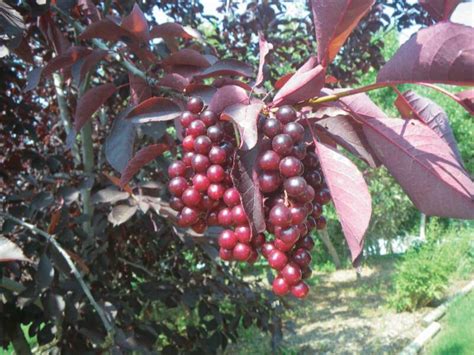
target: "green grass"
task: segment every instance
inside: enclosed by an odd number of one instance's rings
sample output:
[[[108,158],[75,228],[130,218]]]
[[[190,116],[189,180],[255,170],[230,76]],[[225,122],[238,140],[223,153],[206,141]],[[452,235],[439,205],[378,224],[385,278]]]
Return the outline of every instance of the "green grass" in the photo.
[[[446,354],[466,355],[474,353],[474,292],[471,292],[470,294],[451,305],[446,316],[442,321],[442,327],[440,333],[429,346],[426,353],[432,355],[448,355]]]

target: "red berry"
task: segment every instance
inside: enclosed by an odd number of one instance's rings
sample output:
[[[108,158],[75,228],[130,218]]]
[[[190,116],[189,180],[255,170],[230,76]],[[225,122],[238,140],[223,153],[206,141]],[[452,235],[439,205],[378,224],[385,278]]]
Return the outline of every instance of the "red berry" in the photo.
[[[322,205],[326,204],[331,200],[331,196],[329,190],[325,188],[323,188],[317,193],[315,198],[316,202],[317,202]]]
[[[168,185],[168,189],[171,194],[177,197],[180,197],[187,188],[188,184],[185,178],[183,177],[176,177],[172,179],[171,179]]]
[[[233,249],[233,258],[236,260],[240,261],[244,261],[248,260],[251,255],[252,251],[251,247],[248,245],[241,243],[237,243],[235,247]]]
[[[198,116],[188,111],[184,111],[186,112],[183,112],[180,118],[180,122],[181,124],[184,128],[188,128],[190,124],[194,121],[198,119]]]
[[[207,176],[209,180],[213,183],[218,183],[223,181],[225,177],[225,172],[222,166],[220,165],[211,165],[207,170]]]
[[[267,151],[263,153],[258,162],[260,168],[265,171],[271,171],[278,170],[279,168],[280,161],[280,157],[277,153],[272,150],[267,150]]]
[[[312,215],[315,219],[321,216],[323,211],[321,204],[315,203],[312,210]]]
[[[297,264],[293,263],[289,263],[281,270],[280,274],[285,280],[289,285],[294,285],[298,283],[301,279],[302,273],[301,274],[301,269]]]
[[[247,225],[240,225],[235,228],[234,232],[236,236],[239,241],[240,242],[244,244],[249,244],[251,241],[251,231],[249,226]]]
[[[281,277],[276,277],[273,282],[272,285],[272,289],[274,293],[278,296],[282,296],[286,295],[289,291],[290,288],[286,281]]]
[[[215,147],[212,147],[208,154],[208,156],[210,160],[213,164],[223,164],[227,161],[227,156],[226,151],[222,148],[217,146],[213,146]]]
[[[224,137],[224,132],[218,125],[214,125],[207,128],[207,135],[213,143],[220,143]]]
[[[269,215],[269,222],[275,226],[278,226],[283,228],[288,227],[291,223],[292,216],[289,208],[282,204],[278,204],[272,208]]]
[[[270,138],[272,138],[281,132],[282,126],[280,122],[280,121],[273,119],[269,119],[265,120],[263,127],[263,131],[266,136]]]
[[[320,188],[323,181],[322,178],[321,174],[316,170],[312,170],[305,174],[305,178],[308,184],[310,184],[314,188],[318,189]]]
[[[190,135],[194,137],[197,137],[201,135],[205,135],[207,131],[205,124],[201,121],[199,120],[195,120],[191,122],[186,130],[187,135]]]
[[[227,261],[231,261],[232,259],[233,250],[232,249],[228,249],[220,248],[219,251],[219,255],[221,259]]]
[[[195,114],[197,114],[201,112],[204,106],[204,104],[203,100],[199,97],[192,97],[188,100],[186,108],[191,112]]]
[[[168,170],[168,174],[170,178],[173,178],[179,176],[184,176],[186,172],[186,165],[181,161],[175,161],[169,165]]]
[[[181,198],[184,204],[189,207],[195,207],[199,205],[201,201],[201,195],[198,190],[192,187],[188,187],[182,194]]]
[[[293,245],[298,239],[300,235],[297,226],[291,226],[283,230],[281,227],[279,227],[275,229],[276,234],[275,232],[276,237],[282,241],[287,244]]]
[[[210,198],[214,200],[218,200],[221,199],[225,191],[225,188],[220,184],[211,184],[208,189],[207,193]]]
[[[295,122],[291,122],[286,124],[283,128],[283,133],[288,134],[292,139],[294,143],[301,142],[304,138],[304,132],[305,134],[304,127],[300,124]]]
[[[206,136],[202,135],[197,137],[196,137],[194,141],[194,151],[197,153],[207,155],[209,152],[212,147],[212,143],[210,138]]]
[[[203,195],[201,199],[201,201],[200,208],[204,210],[210,210],[218,206],[218,201],[213,200],[207,195]]]
[[[214,226],[219,224],[218,221],[218,214],[215,212],[210,212],[207,217],[207,224],[210,226]]]
[[[210,180],[208,179],[206,175],[202,174],[196,174],[192,179],[192,181],[194,188],[200,192],[206,192],[210,184]]]
[[[296,297],[300,299],[302,299],[306,297],[309,291],[309,288],[305,282],[301,281],[292,287],[291,288],[291,293]]]
[[[228,189],[227,189],[224,194],[223,197],[224,202],[227,206],[232,207],[236,206],[236,205],[240,204],[240,195],[237,189],[233,187]]]
[[[183,151],[186,152],[190,152],[194,151],[194,137],[190,135],[189,135],[184,138],[182,143]]]
[[[218,243],[221,248],[229,249],[233,249],[237,244],[238,242],[237,238],[232,230],[225,230],[220,233],[220,234],[218,238]]]
[[[248,220],[245,211],[241,205],[237,205],[232,208],[232,214],[233,220],[236,225],[241,225],[248,224]]]
[[[217,123],[218,119],[217,120],[217,115],[212,111],[208,110],[204,110],[200,115],[200,118],[203,123],[208,127],[213,125]]]
[[[307,203],[313,201],[315,197],[315,192],[312,186],[308,185],[307,184],[305,192],[303,194],[293,198],[295,199],[295,200],[301,203]]]
[[[220,210],[218,214],[218,223],[222,226],[231,226],[233,223],[233,219],[231,210],[228,208],[224,208]]]
[[[206,221],[202,220],[197,220],[199,221],[192,225],[192,230],[199,234],[203,234],[207,227],[207,225]]]
[[[281,122],[285,124],[296,120],[297,116],[296,111],[290,106],[286,105],[281,107],[280,107],[278,111],[276,113],[276,118]]]
[[[294,146],[291,154],[298,159],[303,160],[306,156],[307,152],[306,151],[306,146],[304,142],[300,142],[295,145]]]
[[[279,173],[277,172],[268,172],[261,174],[258,178],[259,186],[261,191],[265,193],[270,193],[276,191],[280,187],[281,183],[281,178]]]
[[[278,270],[284,268],[288,261],[288,259],[285,253],[279,250],[275,249],[269,253],[268,258],[268,262],[271,268]]]
[[[319,165],[319,160],[317,156],[314,152],[309,152],[303,162],[305,166],[309,167],[307,168],[312,168],[314,169],[318,167]],[[312,169],[307,169],[310,170]]]
[[[183,209],[184,205],[183,201],[178,197],[171,197],[169,203],[171,208],[176,211],[180,211]]]
[[[191,162],[193,170],[197,173],[205,173],[210,165],[210,161],[209,160],[205,155],[199,154],[195,154],[192,159],[192,162]]]
[[[326,228],[327,222],[325,217],[323,216],[321,216],[316,219],[316,227],[318,230],[322,230],[322,229]]]
[[[289,196],[296,197],[301,195],[305,192],[307,188],[307,184],[304,178],[297,176],[296,177],[292,177],[285,180],[284,184],[284,188],[286,192]]]
[[[301,175],[303,172],[303,165],[300,160],[294,157],[290,156],[289,156],[282,159],[279,165],[279,170],[281,174],[282,175],[286,177],[292,177]]]
[[[262,255],[266,258],[268,258],[271,252],[275,250],[276,249],[274,245],[271,243],[264,243],[262,246],[261,251]]]
[[[290,154],[291,154],[293,147],[293,142],[290,136],[286,134],[277,134],[272,140],[272,147],[273,151],[274,151],[281,156],[286,156]]]
[[[181,227],[188,227],[192,225],[198,221],[199,217],[199,212],[197,209],[189,207],[184,207],[181,212],[178,216],[178,225]]]
[[[252,239],[251,244],[253,248],[258,249],[262,247],[265,243],[265,236],[263,233],[259,233],[258,235],[253,238]]]
[[[300,206],[295,206],[290,208],[291,218],[291,224],[293,225],[297,225],[304,222],[305,221],[307,216],[307,212],[305,208]]]
[[[292,260],[302,268],[302,269],[308,267],[310,264],[312,259],[311,255],[307,250],[303,248],[298,248],[300,249],[297,249],[293,256]]]
[[[313,249],[314,245],[314,242],[311,236],[308,235],[298,241],[296,245],[297,248],[303,248],[309,251]]]
[[[274,242],[275,248],[285,253],[289,252],[293,247],[293,244],[288,244],[284,242],[280,239],[275,239]]]
[[[195,153],[193,152],[185,152],[187,153],[183,154],[182,162],[185,163],[186,167],[191,167],[192,165],[192,161],[195,155]]]

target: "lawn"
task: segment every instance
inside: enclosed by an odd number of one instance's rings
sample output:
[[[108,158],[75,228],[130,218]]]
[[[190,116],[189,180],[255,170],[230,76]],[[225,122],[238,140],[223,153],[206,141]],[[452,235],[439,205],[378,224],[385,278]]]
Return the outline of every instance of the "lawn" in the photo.
[[[457,354],[455,355],[474,354],[474,292],[471,292],[468,296],[454,302],[448,310],[447,315],[441,321],[442,327],[439,334],[428,347],[426,353],[432,355]]]

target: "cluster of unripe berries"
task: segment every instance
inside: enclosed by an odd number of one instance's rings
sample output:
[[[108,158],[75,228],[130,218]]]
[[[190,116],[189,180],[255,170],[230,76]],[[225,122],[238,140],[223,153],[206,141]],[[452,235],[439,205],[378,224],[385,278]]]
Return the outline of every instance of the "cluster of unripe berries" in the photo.
[[[174,162],[169,166],[168,172],[171,179],[168,186],[171,194],[170,206],[178,212],[178,224],[183,227],[190,227],[201,234],[208,225],[218,225],[227,228],[220,233],[218,240],[220,257],[224,260],[246,261],[252,265],[261,253],[267,260],[269,265],[278,272],[272,286],[275,294],[281,296],[291,292],[296,298],[305,298],[309,290],[304,280],[311,276],[311,249],[315,246],[309,231],[324,228],[327,222],[322,215],[322,206],[331,200],[329,191],[325,186],[317,157],[314,151],[314,145],[305,142],[305,128],[298,120],[297,112],[291,107],[283,106],[276,113],[275,118],[262,119],[258,125],[265,137],[260,143],[263,148],[257,162],[258,184],[264,198],[265,220],[267,228],[267,238],[263,233],[252,236],[252,231],[239,194],[230,176],[236,144],[232,123],[219,121],[215,113],[205,109],[201,98],[191,98],[187,104],[187,111],[179,118],[185,134],[182,144],[183,152],[182,159]]]

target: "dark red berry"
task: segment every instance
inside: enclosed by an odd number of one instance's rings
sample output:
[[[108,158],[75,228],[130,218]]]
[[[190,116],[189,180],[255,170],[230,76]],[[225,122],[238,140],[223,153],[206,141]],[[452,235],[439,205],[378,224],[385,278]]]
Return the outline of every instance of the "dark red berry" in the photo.
[[[251,241],[251,231],[249,226],[247,225],[240,225],[235,228],[234,233],[239,241],[240,242],[244,244],[249,244]]]
[[[298,283],[301,279],[302,276],[301,269],[297,264],[289,262],[283,269],[282,268],[280,274],[285,280],[289,285],[294,285]]]
[[[269,214],[269,220],[272,225],[284,228],[290,226],[292,218],[291,212],[289,208],[282,204],[278,204],[272,208]]]
[[[181,125],[185,128],[188,128],[190,124],[194,121],[198,119],[198,116],[188,111],[186,111],[182,113],[180,120]]]
[[[295,285],[291,287],[291,293],[297,298],[302,299],[306,297],[309,291],[309,288],[305,282],[301,281]]]
[[[297,225],[304,222],[305,221],[307,216],[307,212],[305,208],[301,206],[295,206],[290,208],[291,218],[291,224],[293,225]]]
[[[309,172],[305,174],[305,178],[308,184],[309,184],[315,188],[318,189],[321,187],[322,183],[322,177],[320,173],[316,170],[310,170]]]
[[[200,208],[204,210],[209,210],[213,209],[219,205],[218,201],[213,200],[207,195],[203,195],[201,199],[201,201]]]
[[[259,233],[254,237],[252,239],[251,244],[253,248],[258,249],[262,247],[265,243],[265,236],[263,233]]]
[[[267,151],[263,153],[259,159],[258,163],[260,168],[265,171],[274,171],[279,169],[280,159],[280,157],[275,151],[271,150],[267,150]]]
[[[246,260],[248,264],[252,265],[253,264],[257,261],[259,255],[257,251],[253,249],[251,249],[251,253],[248,259]]]
[[[211,184],[208,189],[207,193],[210,198],[214,200],[218,200],[221,199],[225,191],[225,188],[220,184]]]
[[[208,127],[209,127],[216,124],[218,120],[217,117],[217,115],[213,112],[209,110],[205,110],[200,114],[200,118],[203,123]]]
[[[290,227],[283,229],[281,227],[275,228],[275,233],[276,237],[282,241],[287,244],[293,245],[298,239],[300,235],[297,226],[290,226]]]
[[[199,212],[197,209],[190,207],[185,206],[182,210],[180,214],[178,216],[178,225],[182,227],[188,227],[194,224],[198,221],[199,217]]]
[[[276,113],[276,118],[281,122],[284,124],[291,122],[296,120],[297,116],[296,111],[290,106],[285,105],[285,106],[280,107],[278,111]]]
[[[213,146],[215,147],[212,147],[208,155],[209,158],[212,164],[223,164],[227,161],[227,156],[226,151],[222,148],[217,146]]]
[[[216,212],[210,212],[207,217],[207,224],[210,226],[214,226],[219,224],[218,221],[218,216]]]
[[[184,205],[183,201],[178,197],[171,197],[169,203],[171,208],[176,211],[180,211],[183,209]]]
[[[221,259],[227,261],[231,261],[232,259],[233,251],[232,249],[228,249],[220,248],[219,251],[219,255]]]
[[[192,161],[195,155],[195,153],[193,152],[186,152],[183,156],[182,160],[184,164],[185,162],[186,167],[191,167],[192,165]]]
[[[197,114],[201,112],[203,108],[204,104],[203,100],[199,97],[191,97],[187,102],[186,109],[195,114]]]
[[[312,186],[308,185],[307,184],[306,189],[303,194],[298,196],[295,198],[298,202],[303,203],[308,203],[314,200],[315,196],[315,192]]]
[[[241,243],[237,243],[233,250],[233,258],[236,260],[240,261],[244,261],[248,260],[251,255],[252,251],[252,249],[249,245]]]
[[[310,278],[312,275],[312,269],[309,267],[305,267],[307,268],[302,269],[302,279],[304,280]]]
[[[201,201],[201,195],[198,190],[192,187],[188,187],[182,194],[181,198],[184,204],[189,207],[195,207],[199,205]]]
[[[317,168],[319,165],[319,160],[315,153],[311,152],[309,152],[303,162],[306,167],[314,169]],[[307,169],[310,170],[312,169]]]
[[[301,160],[303,160],[306,156],[307,152],[306,151],[306,146],[304,142],[300,142],[293,147],[291,155]]]
[[[265,121],[263,127],[263,132],[267,137],[272,138],[281,132],[282,126],[282,124],[278,120],[269,118]]]
[[[304,127],[300,124],[295,122],[291,122],[286,124],[283,128],[283,133],[288,134],[292,139],[294,143],[296,143],[301,142],[304,138],[304,132],[305,134]]]
[[[206,136],[202,135],[197,137],[196,137],[194,141],[194,150],[195,152],[200,154],[207,155],[212,147],[212,143],[210,138]]]
[[[184,138],[182,143],[183,151],[188,152],[193,152],[194,150],[194,137],[190,135],[189,135]]]
[[[288,244],[284,242],[280,239],[275,239],[274,244],[276,248],[277,249],[285,253],[289,252],[293,247],[293,244]]]
[[[179,176],[184,176],[186,172],[186,165],[181,161],[173,161],[168,168],[168,174],[170,178],[173,178]]]
[[[281,156],[286,156],[290,154],[291,154],[293,147],[293,142],[290,136],[286,134],[277,134],[272,140],[272,147],[273,151],[274,151]]]
[[[207,128],[207,135],[213,143],[220,143],[224,137],[224,132],[218,125],[214,125]]]
[[[306,190],[307,188],[307,184],[304,178],[297,176],[299,177],[292,177],[285,180],[284,184],[284,188],[286,192],[289,196],[299,196],[303,194]]]
[[[323,216],[321,216],[316,219],[316,227],[318,230],[322,230],[322,229],[326,228],[327,222],[325,217]]]
[[[245,211],[241,205],[237,205],[232,208],[232,214],[233,220],[236,225],[241,225],[248,224],[248,220]]]
[[[280,187],[281,183],[281,178],[279,173],[277,172],[266,172],[262,174],[258,177],[258,178],[260,190],[265,193],[270,193],[275,191]]]
[[[206,192],[210,184],[210,180],[208,179],[206,175],[202,174],[196,174],[192,179],[193,186],[200,192]]]
[[[290,287],[283,277],[276,277],[273,282],[272,285],[272,289],[275,295],[279,296],[283,296],[287,294],[289,292],[290,288]]]
[[[209,166],[210,166],[210,162],[206,155],[200,154],[195,154],[192,159],[192,166],[193,170],[197,173],[206,173]]]
[[[206,221],[202,220],[198,220],[195,224],[192,225],[192,230],[199,234],[203,234],[207,227],[207,225]]]
[[[322,205],[329,203],[331,199],[331,196],[329,190],[325,188],[323,188],[317,193],[315,198],[316,202],[317,202]]]
[[[200,120],[196,120],[191,122],[186,130],[186,133],[194,137],[197,137],[201,135],[205,135],[207,131],[205,124],[201,121]]]
[[[279,166],[279,170],[282,176],[287,177],[292,177],[301,175],[303,172],[303,165],[300,160],[296,158],[291,156],[287,156],[281,160]]]
[[[268,258],[268,262],[271,268],[278,270],[284,268],[288,261],[288,259],[285,253],[279,250],[275,249],[269,253]]]
[[[168,189],[172,195],[177,196],[175,197],[180,197],[184,191],[185,191],[188,186],[188,184],[185,178],[183,177],[176,177],[172,179],[171,179],[168,185]]]
[[[303,248],[309,251],[311,251],[312,250],[314,246],[314,242],[311,236],[308,235],[298,241],[296,245],[297,248]]]
[[[312,259],[311,255],[307,250],[303,248],[298,248],[300,249],[297,249],[292,258],[293,262],[294,262],[304,269],[310,265]]]
[[[211,165],[207,170],[207,176],[209,180],[213,183],[218,183],[223,181],[225,177],[225,172],[222,166],[220,165],[214,164],[216,165]]]
[[[224,202],[227,206],[232,207],[236,206],[236,205],[240,204],[240,195],[237,189],[233,187],[228,189],[227,189],[224,194],[223,197]]]
[[[262,255],[266,258],[268,258],[271,252],[275,250],[276,249],[274,245],[271,243],[264,243],[262,246],[261,251]]]
[[[218,238],[218,243],[221,248],[228,249],[232,249],[236,246],[238,241],[233,231],[231,230],[225,230],[220,233],[220,234]]]
[[[315,219],[321,216],[323,211],[321,204],[315,203],[312,210],[312,215]]]
[[[233,220],[232,213],[231,209],[227,208],[224,208],[220,210],[218,214],[218,223],[222,226],[230,226],[233,224]]]

